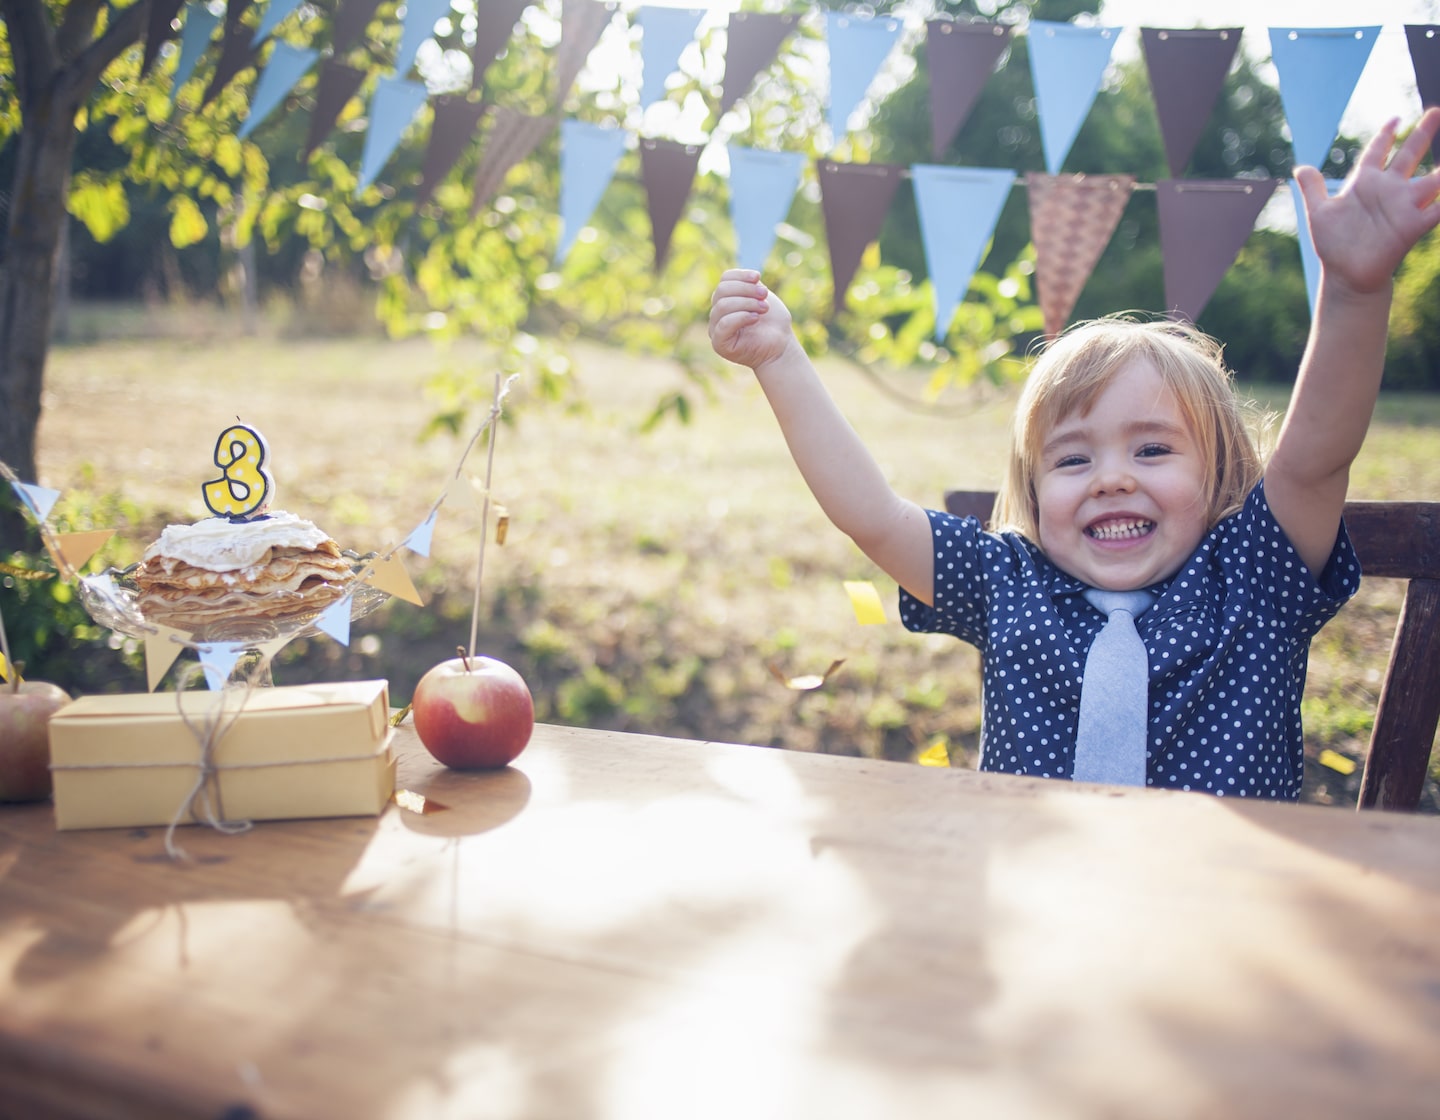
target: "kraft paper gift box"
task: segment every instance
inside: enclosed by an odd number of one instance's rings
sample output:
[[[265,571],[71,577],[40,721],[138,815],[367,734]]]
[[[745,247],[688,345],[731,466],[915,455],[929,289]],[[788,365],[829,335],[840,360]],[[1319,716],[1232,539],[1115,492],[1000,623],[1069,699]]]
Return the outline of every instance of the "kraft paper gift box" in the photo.
[[[189,802],[179,823],[208,823],[206,793],[214,818],[232,821],[378,815],[393,794],[395,778],[386,680],[267,688],[87,696],[72,702],[51,718],[50,743],[57,829],[73,829],[169,825]],[[209,777],[200,792],[203,748],[211,741]]]

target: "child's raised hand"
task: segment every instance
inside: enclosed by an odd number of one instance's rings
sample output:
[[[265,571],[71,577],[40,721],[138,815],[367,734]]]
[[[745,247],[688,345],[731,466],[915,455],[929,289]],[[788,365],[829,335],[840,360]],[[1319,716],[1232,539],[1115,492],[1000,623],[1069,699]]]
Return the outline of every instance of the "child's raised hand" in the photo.
[[[1440,168],[1416,179],[1415,175],[1422,158],[1440,127],[1440,109],[1430,108],[1414,130],[1392,155],[1398,120],[1390,121],[1370,140],[1337,196],[1329,198],[1322,174],[1313,167],[1297,167],[1294,178],[1302,191],[1314,249],[1325,270],[1326,278],[1339,280],[1354,292],[1367,293],[1384,289],[1409,250],[1440,221]]]
[[[709,337],[716,353],[727,360],[754,368],[781,357],[791,345],[797,345],[791,327],[791,315],[781,300],[761,282],[759,273],[753,270],[731,269],[723,274],[713,294],[709,322]]]

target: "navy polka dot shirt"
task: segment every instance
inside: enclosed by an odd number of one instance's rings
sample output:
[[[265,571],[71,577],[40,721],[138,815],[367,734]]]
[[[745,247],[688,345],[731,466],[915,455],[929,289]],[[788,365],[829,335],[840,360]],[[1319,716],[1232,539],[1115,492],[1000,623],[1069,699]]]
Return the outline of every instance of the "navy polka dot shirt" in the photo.
[[[1152,588],[1160,597],[1136,622],[1149,656],[1148,785],[1225,794],[1296,800],[1303,776],[1300,707],[1310,640],[1358,588],[1360,568],[1344,527],[1318,581],[1294,551],[1267,504],[1262,483],[1249,496],[1243,509],[1214,527],[1176,576]],[[1016,533],[985,533],[976,520],[929,510],[935,550],[934,607],[927,606],[901,589],[901,621],[913,631],[950,633],[976,646],[984,656],[981,769],[1057,778],[1071,778],[1083,662],[1105,618],[1081,596],[1084,584],[1051,564],[1036,545]]]

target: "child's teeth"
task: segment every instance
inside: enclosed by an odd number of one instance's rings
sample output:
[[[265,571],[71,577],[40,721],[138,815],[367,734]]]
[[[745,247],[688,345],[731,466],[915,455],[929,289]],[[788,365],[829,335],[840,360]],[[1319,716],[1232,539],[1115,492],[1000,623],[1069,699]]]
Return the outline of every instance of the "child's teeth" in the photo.
[[[1091,528],[1091,535],[1098,539],[1115,539],[1138,536],[1143,534],[1149,530],[1153,523],[1143,520],[1112,521]]]

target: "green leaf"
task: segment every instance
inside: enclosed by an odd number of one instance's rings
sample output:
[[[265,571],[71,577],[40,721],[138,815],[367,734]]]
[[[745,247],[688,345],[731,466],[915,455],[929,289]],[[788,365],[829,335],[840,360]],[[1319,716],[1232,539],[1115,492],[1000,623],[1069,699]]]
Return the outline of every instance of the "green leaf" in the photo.
[[[106,243],[130,221],[129,205],[122,184],[115,180],[102,181],[90,175],[77,174],[73,180],[69,200],[69,212],[85,225],[91,236],[99,243]]]
[[[176,195],[171,202],[170,238],[175,248],[184,248],[203,239],[208,231],[208,224],[198,205],[188,195]]]

